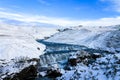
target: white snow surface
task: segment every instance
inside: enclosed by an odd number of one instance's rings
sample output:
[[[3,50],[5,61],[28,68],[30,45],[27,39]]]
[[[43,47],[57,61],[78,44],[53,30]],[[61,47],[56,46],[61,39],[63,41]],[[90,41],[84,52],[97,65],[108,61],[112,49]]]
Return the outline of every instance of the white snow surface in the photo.
[[[48,28],[44,28],[44,25],[43,27],[27,26],[17,26],[5,24],[0,23],[0,59],[10,60],[11,59],[18,57],[25,56],[23,57],[35,58],[39,58],[39,55],[43,54],[44,48],[45,50],[45,45],[41,44],[36,41],[36,39],[42,39],[47,36],[51,36],[50,35],[55,33],[56,31],[56,29]],[[40,50],[36,49],[39,48],[40,48]]]
[[[32,61],[32,59],[29,63],[28,60],[31,60],[27,57],[18,57],[20,58],[16,57],[18,58],[13,59],[10,61],[3,61],[5,60],[1,61],[0,62],[0,80],[2,80],[9,75],[13,76],[17,73],[18,73],[25,68],[30,66],[33,65],[37,65],[37,62],[36,61]]]
[[[117,51],[115,50],[120,51],[120,31],[118,26],[102,26],[104,27],[100,26],[83,26],[85,27],[80,27],[68,28],[67,30],[59,32],[60,33],[57,33],[52,37],[47,40],[47,41],[51,42],[62,43],[74,44],[87,46],[87,47],[96,49],[107,50],[113,52]]]
[[[120,71],[118,70],[120,70],[120,66],[118,62],[120,61],[120,54],[118,53],[114,54],[107,54],[103,57],[99,58],[98,57],[94,63],[90,64],[87,66],[82,63],[78,63],[77,66],[71,67],[71,70],[70,71],[66,71],[61,77],[58,77],[58,80],[120,80],[120,76],[118,75],[120,75]]]

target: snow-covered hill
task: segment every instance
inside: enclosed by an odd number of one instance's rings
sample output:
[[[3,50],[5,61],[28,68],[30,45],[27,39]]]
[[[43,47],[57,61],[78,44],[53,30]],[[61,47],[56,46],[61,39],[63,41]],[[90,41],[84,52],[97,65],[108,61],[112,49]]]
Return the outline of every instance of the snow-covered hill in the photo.
[[[93,27],[91,26],[92,27],[88,26],[83,27],[85,26],[81,27],[79,27],[69,28],[62,30],[58,33],[57,33],[52,37],[45,41],[53,42],[62,43],[64,43],[82,45],[86,46],[90,48],[98,49],[107,50],[113,52],[120,52],[120,35],[119,35],[120,33],[119,26],[104,26],[106,27],[98,26],[100,27],[96,26]]]
[[[119,75],[120,65],[119,67],[120,61],[120,32],[119,26],[112,26],[100,27],[102,26],[96,27],[87,27],[89,26],[83,27],[75,27],[58,30],[61,32],[57,33],[56,29],[50,28],[30,26],[16,26],[4,24],[0,24],[0,79],[3,79],[10,76],[12,77],[13,75],[16,76],[16,73],[22,72],[23,69],[32,65],[36,66],[39,62],[39,69],[42,68],[42,74],[44,69],[47,70],[50,70],[47,68],[52,67],[53,71],[46,71],[44,72],[47,74],[46,72],[55,74],[54,71],[57,72],[53,68],[57,69],[59,72],[59,68],[62,72],[61,77],[57,77],[58,80],[62,79],[63,80],[67,80],[71,79],[75,80],[82,80],[86,79],[91,80],[101,80],[101,79],[105,80],[109,79],[110,80],[116,80],[120,79]],[[69,51],[76,49],[80,45],[84,45],[85,49],[89,47],[89,51],[91,48],[98,49],[107,50],[111,52],[115,52],[117,54],[113,54],[106,51],[102,53],[96,53],[88,51],[89,52],[80,49],[79,48],[77,52],[72,52],[69,54],[68,52],[64,53],[61,54],[60,51],[62,52],[66,50],[71,50]],[[37,42],[36,40],[42,39],[46,38],[47,43],[52,44],[51,46],[47,46],[46,53],[47,54],[41,55],[43,54],[46,47],[42,44]],[[48,54],[47,51],[52,51],[55,53]],[[48,35],[49,36],[52,35],[51,37],[47,39]],[[59,51],[60,54],[56,53],[54,52]],[[41,67],[41,65],[47,66],[45,67]],[[62,66],[58,67],[60,63]],[[40,55],[40,60],[35,58],[39,58]],[[65,43],[66,44],[61,44],[61,43]],[[70,44],[74,44],[75,45],[70,45]],[[29,78],[29,76],[26,77]]]
[[[49,36],[54,33],[56,32],[56,30],[51,28],[36,27],[34,26],[18,26],[10,25],[2,23],[0,25],[0,59],[4,59],[8,60],[13,59],[13,58],[22,56],[32,58],[39,58],[39,55],[43,54],[43,52],[45,48],[45,46],[44,45],[37,42],[36,43],[36,39],[42,39],[47,36]]]

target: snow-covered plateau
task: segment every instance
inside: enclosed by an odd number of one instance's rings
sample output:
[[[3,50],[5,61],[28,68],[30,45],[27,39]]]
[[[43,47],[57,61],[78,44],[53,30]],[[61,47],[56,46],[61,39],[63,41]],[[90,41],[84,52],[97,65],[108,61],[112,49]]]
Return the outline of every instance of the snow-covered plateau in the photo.
[[[61,32],[57,33],[52,37],[46,40],[46,41],[60,43],[75,44],[79,45],[83,45],[90,48],[105,50],[112,52],[120,52],[120,29],[119,31],[120,26],[118,25],[114,26],[89,26],[77,27],[67,28],[59,31]]]
[[[50,28],[39,27],[31,26],[18,26],[3,24],[1,24],[0,27],[0,59],[4,59],[8,60],[12,59],[16,57],[23,56],[33,58],[39,58],[39,55],[43,54],[43,52],[45,48],[45,46],[44,45],[37,42],[36,39],[44,39],[44,37],[47,37],[55,33],[56,32],[58,32],[54,29]]]
[[[35,59],[39,59],[39,56],[45,53],[44,52],[44,51],[46,47],[42,44],[37,42],[36,39],[45,39],[43,38],[48,37],[56,32],[57,32],[56,29],[44,27],[44,26],[39,27],[33,26],[19,26],[11,25],[3,23],[0,23],[0,80],[4,78],[9,75],[14,74],[12,73],[17,73],[24,69],[25,67],[29,67],[31,65],[36,65],[36,63],[34,63],[34,60],[32,62],[32,60],[29,62],[25,62],[29,59]],[[22,60],[22,61],[25,63],[18,63]],[[24,60],[25,58],[25,61],[23,61]],[[19,67],[14,67],[17,66]],[[20,66],[21,65],[23,66]]]
[[[66,28],[62,29],[58,29],[58,31],[54,28],[50,28],[30,26],[16,26],[4,24],[5,25],[1,24],[0,27],[0,79],[7,80],[32,80],[36,77],[36,80],[120,80],[120,31],[120,27],[119,25],[111,26],[79,26]],[[36,76],[39,75],[38,77]]]

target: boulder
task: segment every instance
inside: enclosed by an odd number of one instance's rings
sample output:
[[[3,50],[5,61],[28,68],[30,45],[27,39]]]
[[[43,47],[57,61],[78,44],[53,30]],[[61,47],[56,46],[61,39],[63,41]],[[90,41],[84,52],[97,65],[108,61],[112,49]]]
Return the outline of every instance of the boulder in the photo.
[[[12,76],[11,75],[6,77],[7,78],[2,79],[5,80],[34,80],[37,76],[37,67],[35,65],[31,65],[31,66],[25,68],[21,71],[20,72],[15,74]]]
[[[47,70],[47,75],[45,76],[52,78],[54,78],[62,76],[62,74],[58,68],[56,69],[51,69]]]
[[[72,66],[76,66],[77,64],[77,58],[69,58],[68,63]]]

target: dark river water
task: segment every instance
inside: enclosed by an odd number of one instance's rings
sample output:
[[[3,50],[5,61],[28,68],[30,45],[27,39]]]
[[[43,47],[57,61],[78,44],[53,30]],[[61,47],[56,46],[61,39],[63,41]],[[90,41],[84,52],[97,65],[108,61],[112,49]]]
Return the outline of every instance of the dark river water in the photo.
[[[48,67],[48,64],[54,64],[55,63],[63,66],[64,65],[66,60],[68,60],[69,57],[71,53],[74,53],[78,51],[83,50],[88,52],[92,54],[93,53],[102,53],[100,54],[108,52],[103,50],[98,50],[86,47],[87,46],[79,45],[70,44],[60,43],[49,42],[42,40],[37,40],[37,42],[41,43],[45,45],[46,45],[46,47],[45,54],[41,55],[40,58],[40,63],[39,67],[41,67],[47,65]],[[39,77],[35,80],[54,80],[46,77],[41,78],[41,76],[39,79]]]
[[[46,45],[46,51],[45,49],[46,54],[53,53],[51,54],[62,53],[75,52],[79,50],[82,50],[87,51],[91,53],[101,53],[108,52],[103,50],[98,50],[86,47],[87,46],[79,45],[69,44],[63,43],[59,43],[49,42],[42,40],[37,40],[37,42],[41,43],[45,45]]]

